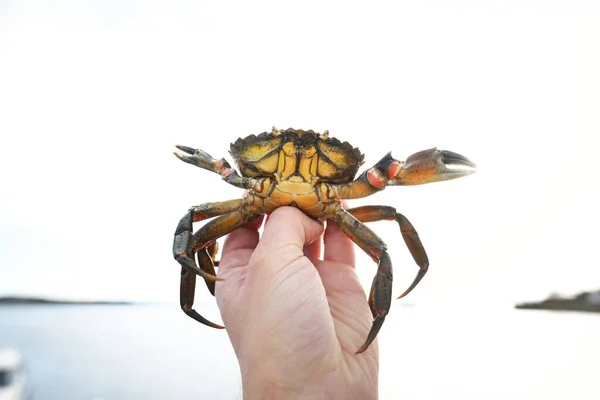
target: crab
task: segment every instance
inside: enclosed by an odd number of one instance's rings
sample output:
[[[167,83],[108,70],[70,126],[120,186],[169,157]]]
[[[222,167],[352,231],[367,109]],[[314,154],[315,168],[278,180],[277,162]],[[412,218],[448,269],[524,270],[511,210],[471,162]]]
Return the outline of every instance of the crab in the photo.
[[[409,220],[390,206],[371,205],[345,209],[341,200],[362,198],[384,190],[387,186],[416,185],[453,179],[469,175],[475,171],[475,165],[465,157],[454,152],[434,148],[418,152],[401,161],[394,159],[390,151],[378,162],[354,179],[365,157],[360,150],[348,143],[329,136],[328,131],[317,133],[312,130],[290,129],[280,131],[273,127],[272,131],[240,138],[230,145],[230,153],[239,168],[239,174],[224,158],[216,160],[203,150],[177,145],[184,154],[173,153],[182,161],[218,174],[229,184],[246,190],[246,194],[240,199],[218,202],[209,202],[192,207],[181,219],[174,234],[173,255],[181,266],[180,304],[184,313],[204,325],[220,329],[225,328],[208,320],[193,309],[196,275],[204,279],[210,292],[214,296],[216,282],[222,279],[216,275],[217,240],[261,215],[268,214],[282,206],[295,206],[310,217],[324,221],[332,221],[359,247],[377,263],[377,271],[371,287],[368,302],[373,318],[372,326],[363,345],[356,352],[363,353],[377,336],[390,309],[392,297],[392,264],[385,244],[365,223],[383,220],[395,221],[399,226],[403,239],[419,269],[412,283],[398,298],[408,295],[424,277],[429,267],[429,260],[417,232]],[[213,217],[195,233],[191,224]]]

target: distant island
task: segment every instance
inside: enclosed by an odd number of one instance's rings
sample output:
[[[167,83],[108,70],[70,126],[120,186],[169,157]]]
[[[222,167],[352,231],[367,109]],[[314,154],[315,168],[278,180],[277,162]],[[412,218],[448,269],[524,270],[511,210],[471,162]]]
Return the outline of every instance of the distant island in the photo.
[[[5,297],[0,297],[0,305],[17,305],[36,304],[59,305],[132,305],[135,304],[131,302],[119,301],[90,301],[68,300],[61,300],[44,298],[32,297],[7,296]]]
[[[571,297],[565,297],[555,294],[544,300],[537,302],[520,303],[515,306],[518,309],[550,310],[567,311],[596,312],[600,313],[600,290],[592,292],[583,292]]]

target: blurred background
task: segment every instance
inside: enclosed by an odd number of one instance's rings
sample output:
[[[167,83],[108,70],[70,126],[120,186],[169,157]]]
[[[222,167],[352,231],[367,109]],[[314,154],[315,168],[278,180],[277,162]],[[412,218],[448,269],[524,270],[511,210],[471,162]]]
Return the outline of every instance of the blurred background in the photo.
[[[35,399],[241,398],[238,365],[225,333],[206,328],[187,317],[177,307],[180,268],[170,253],[175,224],[192,205],[241,197],[242,191],[222,182],[218,176],[183,163],[172,155],[176,143],[201,148],[216,157],[228,156],[229,143],[241,136],[290,127],[324,131],[364,151],[366,168],[390,151],[398,160],[432,146],[461,153],[478,164],[478,173],[463,179],[423,186],[393,188],[350,204],[384,204],[394,206],[414,223],[429,254],[431,270],[413,294],[394,304],[381,335],[381,399],[530,399],[600,399],[596,377],[600,348],[600,317],[593,313],[515,310],[516,303],[575,296],[591,303],[600,286],[597,245],[600,220],[597,149],[600,126],[600,5],[593,1],[490,1],[348,2],[65,0],[0,1],[0,295],[73,301],[128,302],[110,305],[0,304],[0,344],[21,351]],[[394,265],[396,295],[407,287],[417,270],[394,224],[381,222],[372,227],[388,244]],[[203,285],[198,285],[196,308],[209,319],[220,320],[216,304]],[[357,251],[359,275],[367,288],[376,269],[370,259]]]

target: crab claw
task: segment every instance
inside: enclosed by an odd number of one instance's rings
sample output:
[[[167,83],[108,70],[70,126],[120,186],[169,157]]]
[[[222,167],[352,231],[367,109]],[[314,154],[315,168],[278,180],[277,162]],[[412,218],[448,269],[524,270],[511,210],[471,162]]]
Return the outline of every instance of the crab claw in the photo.
[[[433,148],[416,153],[408,157],[406,161],[402,164],[398,164],[395,172],[395,176],[391,177],[391,185],[415,185],[454,179],[469,175],[476,171],[476,165],[465,157],[455,152]]]
[[[185,153],[189,154],[191,155],[180,154],[176,152],[173,153],[176,157],[185,162],[210,171],[220,173],[225,168],[230,168],[228,163],[224,159],[220,160],[216,160],[208,153],[202,150],[180,145],[176,145],[175,147]]]
[[[191,155],[193,155],[196,151],[196,149],[186,146],[180,145],[176,145],[175,147],[182,151]]]

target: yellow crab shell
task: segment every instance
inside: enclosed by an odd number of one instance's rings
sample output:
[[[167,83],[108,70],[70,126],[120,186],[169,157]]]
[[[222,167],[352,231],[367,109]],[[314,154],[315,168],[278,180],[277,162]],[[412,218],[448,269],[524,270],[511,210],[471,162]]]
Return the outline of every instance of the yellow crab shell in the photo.
[[[364,160],[364,156],[359,149],[354,147],[347,142],[341,142],[337,139],[328,137],[327,133],[320,134],[310,130],[305,131],[290,128],[284,131],[267,132],[238,139],[235,143],[231,144],[230,153],[235,160],[243,176],[250,177],[276,177],[278,181],[285,180],[297,173],[306,182],[314,184],[320,181],[332,183],[342,183],[349,182],[353,179]]]

